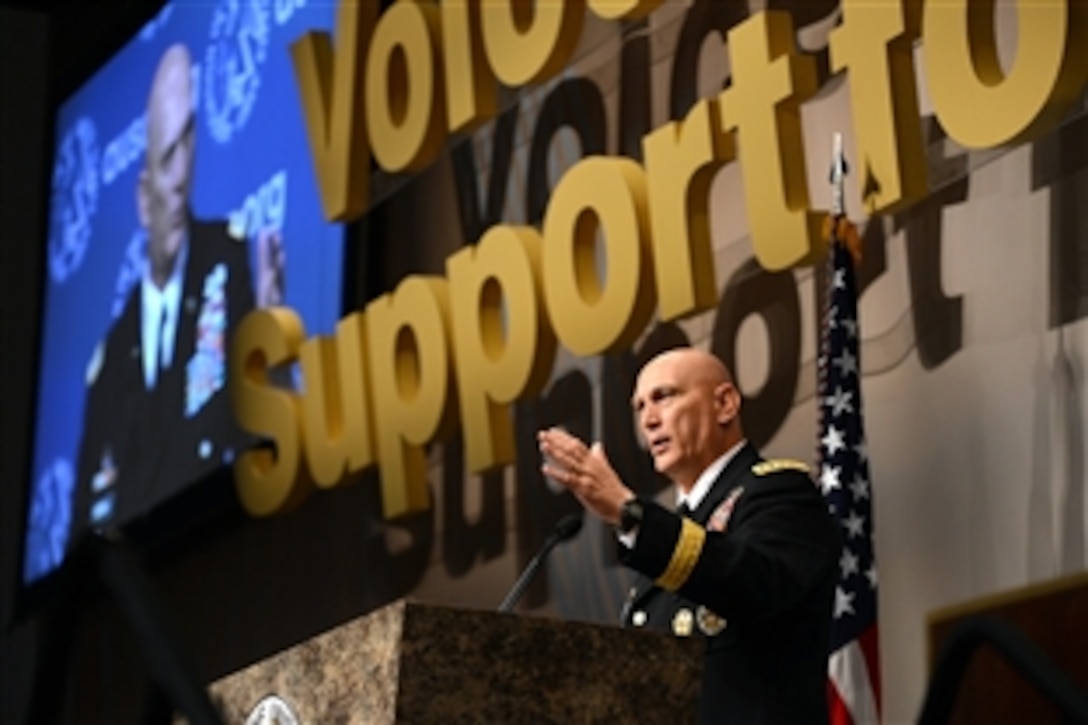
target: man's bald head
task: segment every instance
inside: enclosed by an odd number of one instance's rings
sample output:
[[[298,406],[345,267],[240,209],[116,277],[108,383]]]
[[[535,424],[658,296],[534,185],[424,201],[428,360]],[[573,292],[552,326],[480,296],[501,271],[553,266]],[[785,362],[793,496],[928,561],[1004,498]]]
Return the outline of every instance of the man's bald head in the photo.
[[[694,348],[680,348],[661,353],[644,365],[638,376],[632,401],[638,420],[639,429],[649,448],[657,469],[685,490],[690,488],[703,470],[744,437],[738,413],[741,401],[730,371],[716,356]]]
[[[191,57],[187,48],[179,44],[170,47],[162,56],[156,69],[149,94],[146,118],[147,136],[146,163],[140,177],[138,192],[138,208],[141,221],[148,233],[148,254],[153,279],[161,285],[169,277],[186,234],[195,136],[195,123],[192,105]]]
[[[149,129],[161,121],[161,115],[165,106],[172,105],[182,99],[187,99],[191,105],[192,94],[191,71],[191,56],[186,46],[177,44],[168,48],[161,56],[154,75],[148,98],[148,119]]]
[[[722,383],[734,384],[732,375],[726,366],[717,356],[699,349],[687,347],[671,349],[655,356],[643,366],[642,373],[656,366],[665,366],[674,367],[686,376],[712,386],[716,386]]]

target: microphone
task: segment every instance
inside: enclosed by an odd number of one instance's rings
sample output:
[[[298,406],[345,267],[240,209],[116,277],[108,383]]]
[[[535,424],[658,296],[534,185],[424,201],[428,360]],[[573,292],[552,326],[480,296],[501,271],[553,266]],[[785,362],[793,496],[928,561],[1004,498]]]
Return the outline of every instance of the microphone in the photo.
[[[578,511],[562,518],[555,526],[552,532],[539,551],[530,561],[512,588],[498,608],[499,612],[509,612],[520,598],[535,574],[551,550],[560,543],[574,537],[582,529],[584,511]]]

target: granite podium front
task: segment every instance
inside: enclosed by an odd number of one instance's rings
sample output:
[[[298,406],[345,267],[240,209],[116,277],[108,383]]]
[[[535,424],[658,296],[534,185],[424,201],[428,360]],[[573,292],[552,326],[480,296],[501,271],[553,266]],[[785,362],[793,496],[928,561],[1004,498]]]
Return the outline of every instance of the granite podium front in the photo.
[[[627,630],[620,627],[446,607],[401,600],[310,639],[211,684],[209,693],[227,723],[460,723],[689,722],[695,720],[702,663],[702,643],[651,632]]]

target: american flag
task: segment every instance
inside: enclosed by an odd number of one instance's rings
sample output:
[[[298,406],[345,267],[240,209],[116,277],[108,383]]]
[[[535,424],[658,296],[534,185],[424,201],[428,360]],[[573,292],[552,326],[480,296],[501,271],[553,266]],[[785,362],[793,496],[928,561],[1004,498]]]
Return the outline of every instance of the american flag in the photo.
[[[880,687],[877,624],[877,576],[873,540],[872,492],[862,416],[857,295],[853,256],[847,246],[847,238],[856,244],[856,232],[846,220],[841,208],[841,177],[845,172],[840,140],[836,138],[836,167],[831,176],[836,185],[836,207],[831,216],[826,305],[823,316],[818,394],[820,416],[819,443],[819,483],[832,514],[842,527],[843,542],[838,583],[835,590],[828,672],[830,723],[878,724],[880,717]]]

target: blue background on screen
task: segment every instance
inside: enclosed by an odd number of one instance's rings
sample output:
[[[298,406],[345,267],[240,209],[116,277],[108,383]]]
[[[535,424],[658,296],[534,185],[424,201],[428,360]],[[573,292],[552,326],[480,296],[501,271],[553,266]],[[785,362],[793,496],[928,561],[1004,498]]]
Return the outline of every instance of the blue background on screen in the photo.
[[[137,181],[143,161],[143,119],[152,78],[162,51],[178,41],[188,46],[194,65],[196,144],[191,200],[194,217],[204,220],[230,220],[250,237],[260,228],[280,228],[286,255],[285,303],[301,315],[308,335],[330,333],[341,312],[342,228],[323,219],[289,46],[307,30],[332,30],[336,4],[325,0],[207,0],[170,4],[60,108],[57,117],[36,421],[23,574],[25,583],[47,574],[61,562],[68,534],[75,469],[84,412],[86,372],[96,346],[104,338],[130,286],[138,281],[144,241],[137,214]]]

